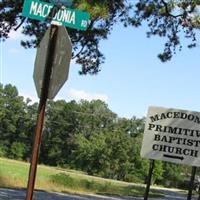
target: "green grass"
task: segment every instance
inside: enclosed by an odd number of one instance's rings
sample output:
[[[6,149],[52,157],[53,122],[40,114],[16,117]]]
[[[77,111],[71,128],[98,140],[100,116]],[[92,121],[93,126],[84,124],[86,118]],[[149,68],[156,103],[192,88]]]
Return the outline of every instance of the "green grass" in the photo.
[[[101,178],[97,177],[89,176],[83,173],[64,169],[60,169],[44,166],[39,165],[37,175],[35,188],[38,189],[47,191],[58,192],[81,193],[85,193],[102,194],[110,195],[137,196],[143,196],[144,192],[144,187],[124,182],[106,179]],[[0,158],[0,187],[19,188],[26,188],[28,176],[29,166],[27,163],[8,159]],[[162,194],[158,194],[152,191],[149,196],[159,196]]]

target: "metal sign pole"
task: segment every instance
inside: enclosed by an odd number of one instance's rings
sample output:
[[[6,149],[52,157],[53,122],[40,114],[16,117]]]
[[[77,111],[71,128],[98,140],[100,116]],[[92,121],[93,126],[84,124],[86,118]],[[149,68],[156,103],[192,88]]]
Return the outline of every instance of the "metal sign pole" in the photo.
[[[51,27],[47,53],[47,56],[45,65],[45,69],[41,91],[41,95],[38,110],[38,116],[36,124],[34,141],[32,155],[31,163],[29,171],[29,178],[28,183],[26,196],[26,200],[32,200],[33,196],[33,192],[35,183],[36,174],[37,170],[37,166],[39,154],[39,149],[41,141],[41,138],[44,120],[45,114],[45,109],[48,96],[48,92],[50,79],[52,70],[53,59],[54,55],[55,47],[57,36],[57,31],[58,27],[53,25]]]
[[[144,200],[148,200],[149,193],[151,182],[153,172],[155,161],[154,160],[150,160],[149,172],[148,177],[146,188],[144,196]]]
[[[192,196],[192,191],[194,187],[194,181],[197,167],[193,166],[192,169],[191,177],[189,187],[188,193],[187,200],[191,200]]]

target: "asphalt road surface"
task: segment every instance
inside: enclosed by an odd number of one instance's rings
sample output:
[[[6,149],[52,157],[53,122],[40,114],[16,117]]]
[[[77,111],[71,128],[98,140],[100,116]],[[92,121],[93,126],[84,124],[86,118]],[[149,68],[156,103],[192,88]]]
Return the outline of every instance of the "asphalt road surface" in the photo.
[[[143,200],[143,198],[127,197],[119,197],[95,195],[73,195],[69,194],[53,193],[46,192],[40,191],[36,191],[34,194],[34,200]],[[25,190],[16,190],[10,189],[0,188],[0,200],[25,200],[25,196],[26,192]],[[149,200],[185,200],[187,199],[186,195],[184,195],[177,191],[169,190],[166,189],[161,191],[165,194],[165,197],[161,198],[149,198]],[[197,198],[193,198],[192,200],[197,200]]]

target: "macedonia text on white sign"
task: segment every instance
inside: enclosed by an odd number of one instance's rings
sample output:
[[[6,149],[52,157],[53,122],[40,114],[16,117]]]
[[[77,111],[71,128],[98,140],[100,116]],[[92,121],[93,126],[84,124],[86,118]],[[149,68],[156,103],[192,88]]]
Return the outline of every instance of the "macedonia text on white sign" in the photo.
[[[142,146],[141,152],[141,156],[147,158],[151,159],[167,161],[181,164],[185,164],[193,166],[200,166],[200,113],[182,110],[162,108],[163,107],[150,107],[148,111],[147,119],[146,120],[144,136]]]

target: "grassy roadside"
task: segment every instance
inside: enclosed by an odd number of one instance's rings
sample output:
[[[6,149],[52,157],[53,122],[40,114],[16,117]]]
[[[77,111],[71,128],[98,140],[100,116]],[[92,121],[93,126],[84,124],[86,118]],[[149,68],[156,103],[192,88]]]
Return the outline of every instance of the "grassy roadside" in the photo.
[[[49,191],[54,192],[79,193],[107,194],[108,195],[137,196],[143,196],[144,192],[144,187],[119,181],[104,179],[83,174],[84,173],[68,170],[60,169],[44,166],[39,165],[38,170],[35,188],[41,190]],[[28,175],[29,165],[28,163],[8,159],[0,158],[0,187],[17,188],[26,188]],[[151,192],[150,196],[159,196],[161,195],[154,192]]]

